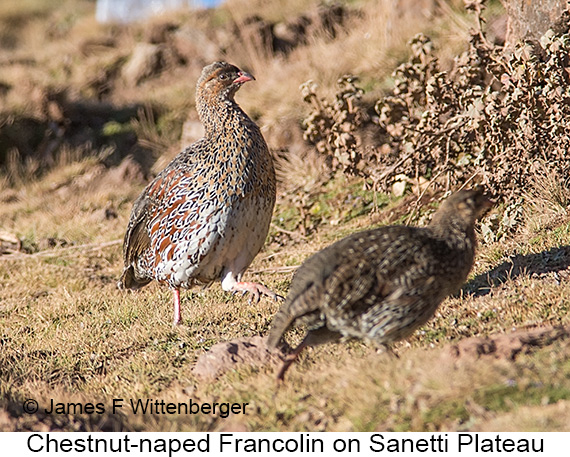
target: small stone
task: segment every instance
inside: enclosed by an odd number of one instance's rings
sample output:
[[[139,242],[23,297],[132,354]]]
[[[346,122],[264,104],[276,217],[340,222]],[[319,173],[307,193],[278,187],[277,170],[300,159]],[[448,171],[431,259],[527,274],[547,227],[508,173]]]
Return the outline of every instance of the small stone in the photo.
[[[266,339],[258,336],[248,338],[242,338],[216,344],[210,350],[199,357],[193,371],[196,376],[206,379],[214,379],[230,371],[245,365],[261,367],[274,358],[274,353],[267,348]]]
[[[130,85],[137,85],[144,80],[154,75],[160,69],[160,65],[162,50],[162,46],[146,43],[138,43],[133,51],[129,60],[122,69],[122,76],[126,83]]]
[[[21,241],[16,235],[8,231],[0,230],[0,254],[20,251],[22,246]]]

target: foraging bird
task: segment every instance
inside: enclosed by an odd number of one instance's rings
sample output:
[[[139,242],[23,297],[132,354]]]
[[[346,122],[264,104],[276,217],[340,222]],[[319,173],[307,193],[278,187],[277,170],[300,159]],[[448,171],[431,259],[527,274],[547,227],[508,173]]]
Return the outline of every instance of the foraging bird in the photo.
[[[476,241],[474,227],[475,221],[493,205],[480,189],[459,191],[448,198],[434,215],[428,227],[388,226],[352,234],[315,254],[302,264],[295,274],[286,300],[274,318],[267,343],[269,348],[277,347],[285,331],[293,324],[307,324],[307,335],[285,360],[278,376],[280,380],[304,347],[338,340],[343,337],[366,339],[385,346],[406,338],[432,317],[441,302],[460,288],[466,279],[474,261]]]
[[[253,76],[226,62],[216,62],[205,67],[197,83],[196,96],[197,111],[205,130],[205,136],[184,149],[144,190],[134,203],[123,246],[125,268],[118,283],[120,289],[137,289],[154,280],[167,285],[173,290],[174,324],[180,323],[180,288],[188,288],[197,283],[209,284],[220,278],[223,290],[250,292],[255,300],[262,294],[276,299],[277,295],[261,284],[241,281],[241,277],[261,248],[268,232],[276,197],[275,171],[271,155],[259,128],[235,102],[234,97],[237,91],[245,82],[253,80]]]

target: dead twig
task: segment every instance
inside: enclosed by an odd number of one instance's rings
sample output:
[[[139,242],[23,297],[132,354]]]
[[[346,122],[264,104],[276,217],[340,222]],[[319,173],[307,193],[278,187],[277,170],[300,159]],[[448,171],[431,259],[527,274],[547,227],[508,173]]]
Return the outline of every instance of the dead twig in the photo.
[[[298,237],[303,239],[305,240],[308,238],[302,234],[298,232],[290,231],[280,227],[275,224],[272,223],[271,226],[273,228],[279,232],[284,233],[294,238]]]
[[[19,260],[40,257],[57,256],[71,251],[86,250],[84,251],[101,249],[117,245],[122,244],[123,240],[119,240],[115,240],[99,243],[92,243],[61,248],[46,250],[31,254],[27,254],[19,252],[18,253],[0,256],[0,260]]]
[[[285,273],[297,270],[300,266],[301,265],[296,265],[292,266],[289,266],[275,267],[259,269],[252,271],[251,273],[255,274],[264,273],[274,274],[281,273]]]

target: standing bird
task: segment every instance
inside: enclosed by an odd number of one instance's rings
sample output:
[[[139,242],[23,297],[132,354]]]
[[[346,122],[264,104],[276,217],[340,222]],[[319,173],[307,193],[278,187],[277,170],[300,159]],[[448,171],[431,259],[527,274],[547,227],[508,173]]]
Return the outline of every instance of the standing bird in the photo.
[[[144,190],[134,203],[123,246],[125,268],[118,283],[119,289],[137,289],[154,280],[167,285],[173,290],[174,324],[180,323],[180,288],[188,288],[197,283],[208,284],[220,278],[223,290],[250,292],[256,301],[261,293],[275,299],[280,297],[261,284],[241,281],[241,277],[261,248],[268,232],[276,197],[275,173],[271,155],[259,128],[234,101],[235,92],[246,82],[253,80],[253,76],[226,62],[216,62],[205,67],[197,83],[196,96],[197,111],[205,130],[205,136],[184,149]]]
[[[338,340],[342,337],[366,339],[384,345],[404,339],[431,318],[442,301],[460,288],[466,279],[474,261],[476,241],[474,227],[476,220],[493,205],[480,189],[460,191],[450,196],[440,207],[428,227],[387,226],[350,235],[317,253],[304,262],[295,274],[286,300],[274,318],[267,345],[271,348],[276,348],[285,331],[294,323],[307,324],[307,335],[286,359],[277,377],[282,380],[287,369],[305,347]]]

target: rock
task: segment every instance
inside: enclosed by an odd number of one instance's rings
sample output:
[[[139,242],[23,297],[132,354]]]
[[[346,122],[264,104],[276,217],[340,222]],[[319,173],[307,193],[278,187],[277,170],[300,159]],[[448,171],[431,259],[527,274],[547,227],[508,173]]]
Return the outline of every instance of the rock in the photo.
[[[20,251],[22,246],[21,247],[21,242],[19,238],[14,234],[0,229],[0,254],[15,252]]]
[[[142,165],[131,155],[127,155],[118,166],[111,169],[107,172],[105,178],[106,182],[105,184],[112,186],[117,186],[125,182],[143,184],[146,180],[146,174]]]
[[[508,15],[508,19],[506,41],[507,45],[513,46],[519,41],[530,40],[534,41],[539,39],[556,21],[562,14],[565,9],[565,3],[558,0],[537,0],[532,3],[532,7],[528,6],[527,0],[501,0]]]
[[[134,49],[129,60],[122,69],[122,76],[126,83],[132,85],[137,85],[144,80],[156,74],[161,66],[162,46],[146,43],[138,43]]]
[[[309,32],[312,35],[317,36],[317,34],[324,32],[331,38],[336,38],[339,29],[343,27],[347,20],[348,16],[348,12],[344,6],[339,3],[333,3],[328,5],[324,4],[319,5],[313,19],[313,30]]]
[[[468,338],[450,347],[448,353],[442,353],[442,359],[450,356],[455,360],[465,359],[469,360],[478,359],[484,356],[489,356],[510,361],[515,360],[518,355],[523,354],[527,354],[535,349],[549,345],[558,340],[562,340],[570,338],[570,326],[565,327],[551,327],[541,328],[525,331],[517,331],[510,334]]]
[[[277,38],[285,42],[290,43],[292,47],[302,44],[306,44],[307,28],[311,25],[312,21],[309,17],[302,15],[290,21],[277,23],[274,28],[274,33]]]
[[[211,40],[202,32],[188,25],[181,28],[172,34],[172,44],[177,54],[189,62],[196,60],[196,57],[200,57],[206,62],[211,62],[219,59],[220,55],[220,51],[217,44]]]
[[[247,43],[258,52],[267,56],[279,53],[286,55],[298,46],[305,45],[312,38],[319,38],[324,36],[330,39],[336,38],[340,30],[345,27],[348,19],[352,13],[339,3],[334,3],[329,5],[322,5],[305,14],[290,19],[285,22],[274,22],[268,21],[255,14],[244,19],[233,31],[232,35],[221,40],[229,50],[229,53],[237,51],[237,47],[243,47],[243,43]]]
[[[271,351],[266,346],[266,338],[255,336],[254,337],[242,338],[216,344],[207,352],[203,354],[199,357],[192,372],[198,377],[211,380],[216,378],[231,370],[238,368],[241,365],[246,365],[259,367],[268,363],[280,354],[279,350]]]
[[[395,181],[392,185],[392,191],[393,195],[397,197],[401,197],[405,192],[408,182],[408,177],[402,174],[400,174],[395,177]]]

